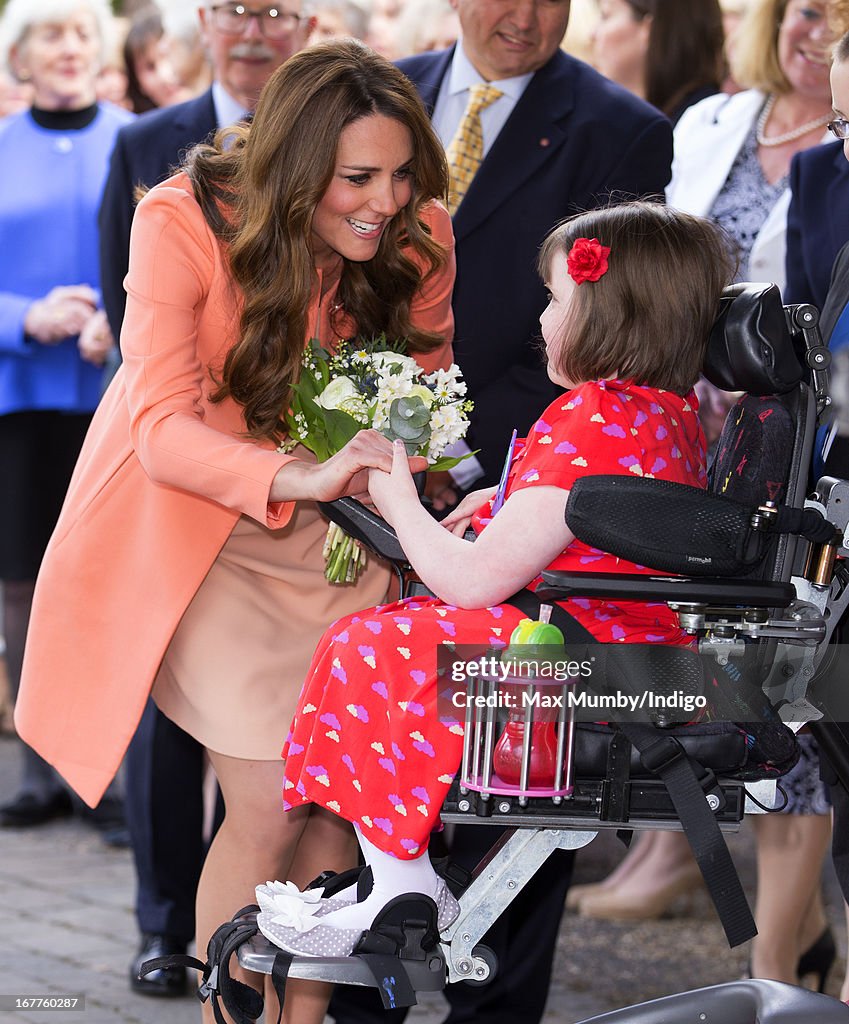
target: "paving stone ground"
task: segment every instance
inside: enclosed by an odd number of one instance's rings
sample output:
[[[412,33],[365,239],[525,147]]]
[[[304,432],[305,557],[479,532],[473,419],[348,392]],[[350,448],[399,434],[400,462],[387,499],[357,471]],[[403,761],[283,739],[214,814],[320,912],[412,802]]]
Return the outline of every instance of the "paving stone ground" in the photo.
[[[85,1011],[66,1014],[30,1010],[0,1011],[0,1021],[16,1024],[79,1022],[83,1024],[199,1024],[199,1006],[195,997],[163,1001],[130,993],[126,973],[138,940],[133,913],[134,877],[129,851],[108,849],[92,829],[76,818],[25,831],[0,830],[0,995],[85,995]],[[563,918],[545,1024],[571,1024],[614,1008],[680,990],[739,978],[748,956],[746,947],[729,951],[705,894],[695,891],[664,920],[624,924],[589,920],[569,913]],[[578,855],[577,881],[602,878],[622,852],[613,835],[602,835]],[[15,739],[0,738],[0,803],[13,795],[17,777]],[[729,841],[747,891],[754,895],[754,871],[750,837],[744,832]],[[829,911],[843,962],[846,954],[846,935],[836,882],[828,871],[825,880]],[[409,1015],[410,1024],[439,1024],[446,1011],[441,995],[425,998]],[[838,993],[840,980],[835,971],[828,990]]]

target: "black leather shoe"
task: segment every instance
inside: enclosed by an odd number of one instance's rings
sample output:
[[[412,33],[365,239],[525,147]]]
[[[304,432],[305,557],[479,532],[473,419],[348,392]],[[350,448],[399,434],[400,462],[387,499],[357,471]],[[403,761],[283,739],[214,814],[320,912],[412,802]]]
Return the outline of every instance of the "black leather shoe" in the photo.
[[[60,790],[44,800],[29,793],[24,793],[0,808],[0,828],[25,828],[38,826],[59,818],[68,817],[72,812],[72,805],[70,796],[66,790]]]
[[[139,978],[139,971],[145,962],[161,956],[185,952],[185,945],[165,935],[145,934],[139,952],[130,967],[130,983],[133,990],[141,994],[159,997],[173,998],[184,995],[187,989],[187,975],[185,967],[180,966],[161,968]]]

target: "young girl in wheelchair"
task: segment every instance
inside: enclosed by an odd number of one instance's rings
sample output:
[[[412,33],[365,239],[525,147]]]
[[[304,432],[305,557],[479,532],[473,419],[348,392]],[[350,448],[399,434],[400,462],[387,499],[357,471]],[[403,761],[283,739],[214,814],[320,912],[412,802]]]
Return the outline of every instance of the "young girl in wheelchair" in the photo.
[[[437,710],[437,647],[444,643],[505,647],[523,614],[507,600],[523,587],[534,589],[544,568],[641,574],[648,570],[585,545],[572,536],[563,514],[573,481],[588,474],[631,474],[700,486],[706,483],[705,446],[692,387],[699,375],[721,292],[734,272],[725,239],[710,222],[652,203],[634,203],[578,215],[553,230],[543,244],[539,266],[550,297],[540,319],[550,379],[565,391],[544,410],[514,454],[503,494],[488,488],[471,494],[440,524],[421,506],[402,444],[397,441],[392,471],[370,473],[369,492],[380,513],[394,528],[412,566],[433,594],[370,609],[338,621],[325,633],[316,650],[285,747],[284,807],[316,803],[352,822],[374,884],[366,896],[354,885],[330,897],[278,884],[258,887],[259,929],[275,944],[297,955],[350,955],[362,933],[403,900],[433,900],[440,932],[457,917],[458,905],[427,857],[428,836],[438,824],[440,807],[462,758],[462,725]],[[664,603],[571,599],[562,606],[600,642],[689,645],[691,641]],[[473,544],[463,539],[469,525],[478,536]]]

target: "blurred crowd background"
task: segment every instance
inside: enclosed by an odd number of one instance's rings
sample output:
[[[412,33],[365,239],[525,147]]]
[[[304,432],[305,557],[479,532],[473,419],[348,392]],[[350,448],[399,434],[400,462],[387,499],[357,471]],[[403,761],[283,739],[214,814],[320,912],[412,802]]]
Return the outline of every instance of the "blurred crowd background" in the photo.
[[[199,30],[196,0],[163,0],[162,5],[145,0],[126,0],[112,4],[114,13],[108,59],[100,72],[98,97],[139,114],[197,96],[211,84],[211,69]],[[314,11],[317,21],[311,42],[347,36],[359,37],[392,60],[450,45],[459,36],[459,21],[448,0],[323,0]],[[620,68],[609,65],[611,60],[628,59],[625,50],[614,41],[612,45],[598,33],[604,5],[595,0],[572,0],[570,22],[562,47],[618,81]],[[15,80],[6,68],[0,68],[0,117],[30,106],[30,86]],[[727,48],[747,0],[722,0]],[[735,91],[735,85],[727,79],[723,91]]]
[[[194,98],[209,88],[212,78],[211,64],[201,36],[197,0],[165,0],[160,4],[144,0],[115,0],[107,58],[98,76],[98,99],[139,114]],[[448,0],[324,0],[314,5],[316,25],[310,42],[348,36],[362,39],[391,60],[449,46],[460,36],[459,18]],[[604,2],[597,0],[572,0],[569,24],[562,45],[566,51],[591,64],[607,76],[644,96],[646,91],[639,79],[643,73],[644,57],[638,52],[632,31],[622,35]],[[0,117],[28,108],[32,102],[32,84],[17,80],[9,69],[0,65]],[[726,57],[733,43],[734,32],[748,0],[722,0]],[[0,733],[13,731],[10,699],[3,658],[4,642],[0,635]],[[739,88],[728,73],[726,59],[723,92],[735,92]]]

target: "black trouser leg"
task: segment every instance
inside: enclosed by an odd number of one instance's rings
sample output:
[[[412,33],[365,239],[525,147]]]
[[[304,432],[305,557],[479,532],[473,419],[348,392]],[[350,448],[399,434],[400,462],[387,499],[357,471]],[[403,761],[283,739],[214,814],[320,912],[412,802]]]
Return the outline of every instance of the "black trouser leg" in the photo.
[[[187,945],[194,936],[196,891],[205,855],[203,836],[203,797],[204,753],[202,746],[165,716],[149,701],[127,753],[125,806],[137,873],[137,918],[140,932],[165,935]]]

